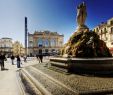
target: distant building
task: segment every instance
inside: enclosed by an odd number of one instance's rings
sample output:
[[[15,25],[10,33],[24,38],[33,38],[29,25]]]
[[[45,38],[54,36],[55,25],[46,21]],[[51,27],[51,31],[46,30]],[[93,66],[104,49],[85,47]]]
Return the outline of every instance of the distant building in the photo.
[[[25,53],[25,49],[22,44],[18,41],[15,41],[13,44],[13,54],[15,55],[19,55],[23,56]]]
[[[62,48],[63,44],[64,35],[61,35],[56,32],[44,31],[38,32],[40,31],[36,31],[32,34],[28,33],[28,55],[32,56],[33,54],[33,56],[37,54],[44,53],[58,53],[61,48]]]
[[[0,52],[2,52],[8,55],[12,54],[12,39],[11,38],[3,37],[5,38],[1,38],[0,41]]]
[[[99,38],[106,42],[106,44],[112,53],[113,55],[113,18],[110,19],[106,22],[104,22],[94,28],[94,31],[101,37]]]

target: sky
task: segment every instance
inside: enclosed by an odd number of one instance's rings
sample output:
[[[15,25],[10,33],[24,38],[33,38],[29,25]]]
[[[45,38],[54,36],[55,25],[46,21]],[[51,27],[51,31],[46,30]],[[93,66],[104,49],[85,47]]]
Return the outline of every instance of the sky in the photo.
[[[24,23],[25,15],[28,19],[28,32],[33,33],[34,33],[35,30],[40,31],[45,30],[49,30],[53,32],[57,32],[60,34],[64,34],[64,43],[65,43],[76,29],[77,26],[76,19],[77,10],[76,9],[77,5],[81,3],[82,1],[86,1],[85,2],[87,6],[87,13],[88,15],[86,21],[86,25],[91,29],[92,29],[96,26],[102,22],[104,22],[113,17],[113,0],[4,0],[0,0],[0,38],[4,37],[8,37],[11,38],[15,41],[17,40],[24,44],[24,32],[25,30],[24,25],[25,27]]]

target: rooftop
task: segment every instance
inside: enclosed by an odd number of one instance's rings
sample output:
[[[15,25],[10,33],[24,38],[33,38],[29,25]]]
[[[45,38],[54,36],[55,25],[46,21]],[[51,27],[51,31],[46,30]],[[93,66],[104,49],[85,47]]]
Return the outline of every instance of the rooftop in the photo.
[[[33,33],[39,35],[47,34],[45,35],[55,35],[64,36],[63,34],[61,35],[60,34],[56,32],[52,32],[48,30],[43,30],[45,31],[36,31]],[[27,34],[32,35],[34,35],[30,33],[29,33]]]

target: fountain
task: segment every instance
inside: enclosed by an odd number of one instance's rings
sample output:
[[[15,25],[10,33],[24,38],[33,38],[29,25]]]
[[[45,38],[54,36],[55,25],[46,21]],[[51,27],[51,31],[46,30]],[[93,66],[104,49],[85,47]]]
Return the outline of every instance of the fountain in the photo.
[[[53,67],[61,69],[65,69],[67,71],[77,71],[75,70],[82,71],[97,71],[102,72],[102,71],[106,72],[113,71],[113,60],[112,55],[109,50],[109,49],[106,45],[104,41],[99,38],[98,34],[93,31],[89,30],[89,29],[85,24],[86,19],[87,15],[86,5],[84,2],[77,6],[77,23],[78,25],[76,30],[65,45],[63,47],[61,51],[61,53],[62,57],[58,57],[50,58],[50,67]]]

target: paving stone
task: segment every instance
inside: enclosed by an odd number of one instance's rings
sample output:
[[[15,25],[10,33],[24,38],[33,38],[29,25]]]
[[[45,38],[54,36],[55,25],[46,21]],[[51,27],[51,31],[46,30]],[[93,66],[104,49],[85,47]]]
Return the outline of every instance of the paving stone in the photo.
[[[95,91],[99,90],[97,91],[106,90],[113,90],[113,77],[102,77],[92,76],[88,75],[90,76],[75,74],[69,74],[69,75],[67,74],[56,72],[52,70],[48,69],[43,64],[40,64],[32,66],[36,68],[39,70],[40,70],[46,74],[47,74],[52,77],[56,79],[66,85],[72,89],[76,91],[76,90],[80,92],[89,91]]]
[[[53,81],[52,81],[43,75],[37,72],[35,72],[31,69],[28,67],[27,66],[26,70],[29,71],[30,74],[38,80],[36,81],[38,81],[51,93],[53,94],[51,95],[73,95],[76,93],[69,91],[69,90],[65,88],[60,85],[57,84]]]

